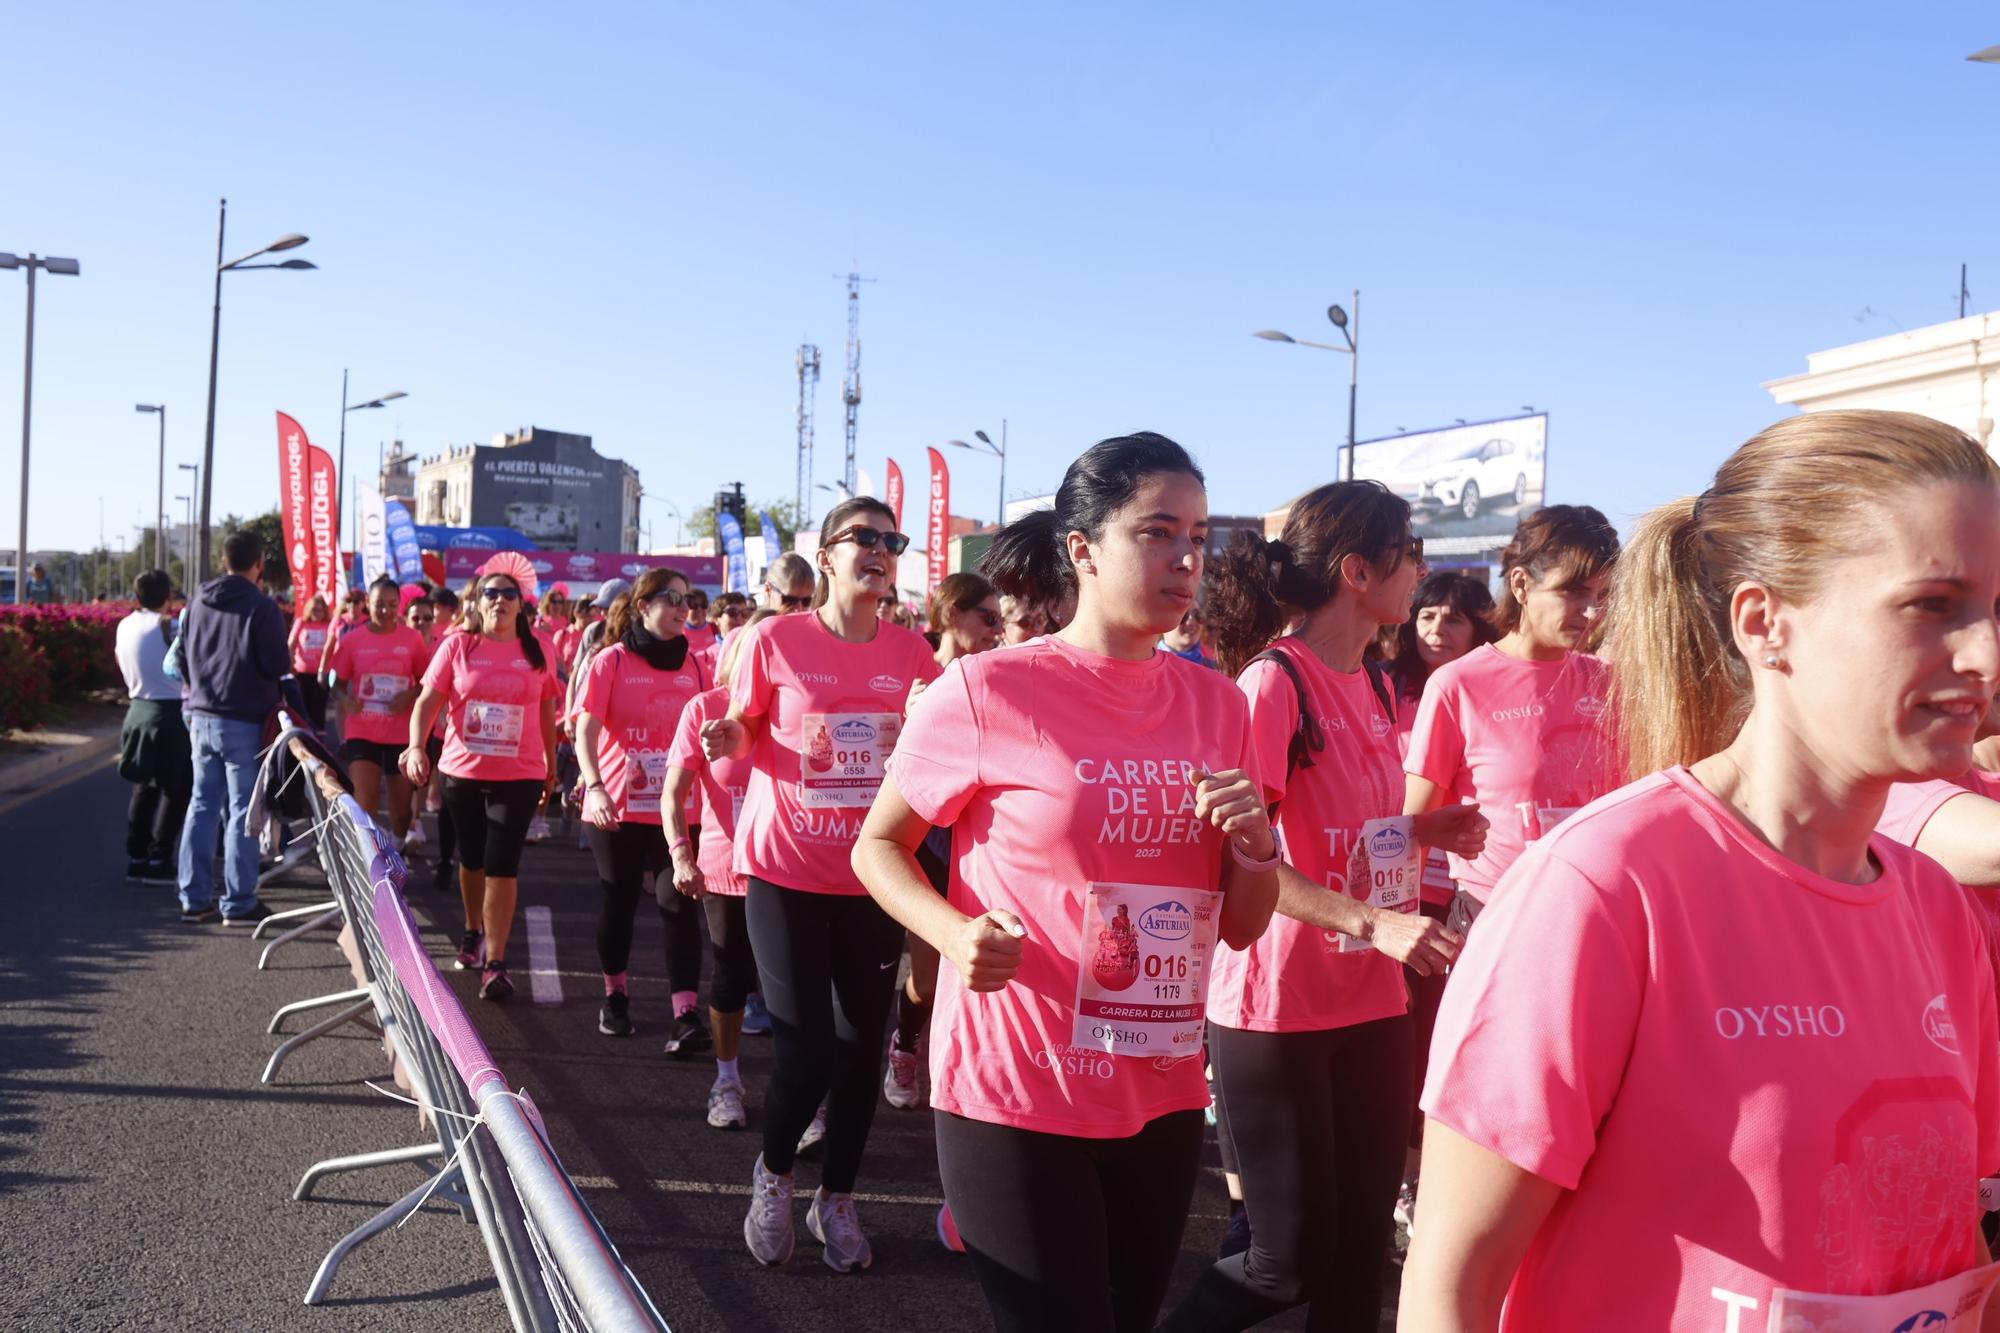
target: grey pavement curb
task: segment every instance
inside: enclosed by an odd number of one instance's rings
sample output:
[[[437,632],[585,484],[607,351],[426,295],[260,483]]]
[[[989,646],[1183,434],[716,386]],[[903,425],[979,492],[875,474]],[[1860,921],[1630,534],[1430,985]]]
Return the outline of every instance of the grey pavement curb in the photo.
[[[80,766],[94,765],[118,752],[121,737],[116,733],[94,738],[80,744],[62,747],[45,754],[33,756],[0,768],[0,796],[17,794]]]

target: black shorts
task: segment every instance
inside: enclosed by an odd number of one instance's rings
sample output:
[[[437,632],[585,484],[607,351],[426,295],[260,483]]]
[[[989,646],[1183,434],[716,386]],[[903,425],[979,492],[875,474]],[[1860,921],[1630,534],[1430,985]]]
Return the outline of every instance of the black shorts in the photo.
[[[444,741],[442,736],[434,733],[426,739],[425,751],[434,771],[442,757]]]
[[[359,761],[374,764],[390,775],[400,774],[400,756],[406,746],[354,738],[348,738],[342,742],[339,756],[343,764],[351,765]]]

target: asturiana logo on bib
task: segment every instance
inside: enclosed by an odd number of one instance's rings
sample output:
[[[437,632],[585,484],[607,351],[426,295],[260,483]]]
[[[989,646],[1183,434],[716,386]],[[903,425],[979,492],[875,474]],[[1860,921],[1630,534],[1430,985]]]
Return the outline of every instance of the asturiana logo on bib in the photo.
[[[861,719],[849,719],[836,725],[831,732],[832,739],[842,745],[864,745],[873,743],[877,737],[877,729],[873,724]]]
[[[1164,940],[1183,940],[1192,933],[1193,917],[1187,906],[1177,901],[1169,900],[1154,905],[1140,914],[1139,925],[1141,930],[1152,937]]]
[[[872,678],[869,683],[871,689],[881,693],[890,694],[896,693],[902,690],[904,683],[901,679],[885,674],[879,674]]]
[[[1382,860],[1394,860],[1404,856],[1408,846],[1408,840],[1402,831],[1393,827],[1380,829],[1370,838],[1368,846],[1369,856]]]
[[[1948,1010],[1946,996],[1940,993],[1931,1000],[1924,1010],[1922,1021],[1924,1034],[1935,1046],[1949,1054],[1957,1055],[1961,1053],[1954,1024]]]

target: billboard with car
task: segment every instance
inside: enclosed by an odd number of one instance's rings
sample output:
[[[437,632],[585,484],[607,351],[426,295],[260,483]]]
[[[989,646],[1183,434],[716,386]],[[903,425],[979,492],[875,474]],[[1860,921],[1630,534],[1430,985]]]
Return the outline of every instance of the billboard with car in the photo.
[[[1355,476],[1380,481],[1412,504],[1414,530],[1428,541],[1439,539],[1491,538],[1496,549],[1511,536],[1520,517],[1544,504],[1547,413],[1451,426],[1357,443],[1355,454]],[[1453,540],[1449,547],[1470,550],[1472,544]]]

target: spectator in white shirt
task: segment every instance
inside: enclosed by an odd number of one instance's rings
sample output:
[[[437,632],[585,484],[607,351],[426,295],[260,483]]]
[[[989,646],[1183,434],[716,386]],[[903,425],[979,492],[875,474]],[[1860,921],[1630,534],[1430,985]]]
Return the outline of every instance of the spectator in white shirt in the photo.
[[[173,586],[167,573],[155,569],[137,576],[133,592],[140,606],[117,625],[114,651],[131,700],[121,734],[120,776],[135,785],[127,812],[127,880],[169,886],[177,882],[176,853],[193,783],[191,747],[182,711],[182,686],[166,674],[164,665],[176,626],[163,612]]]

